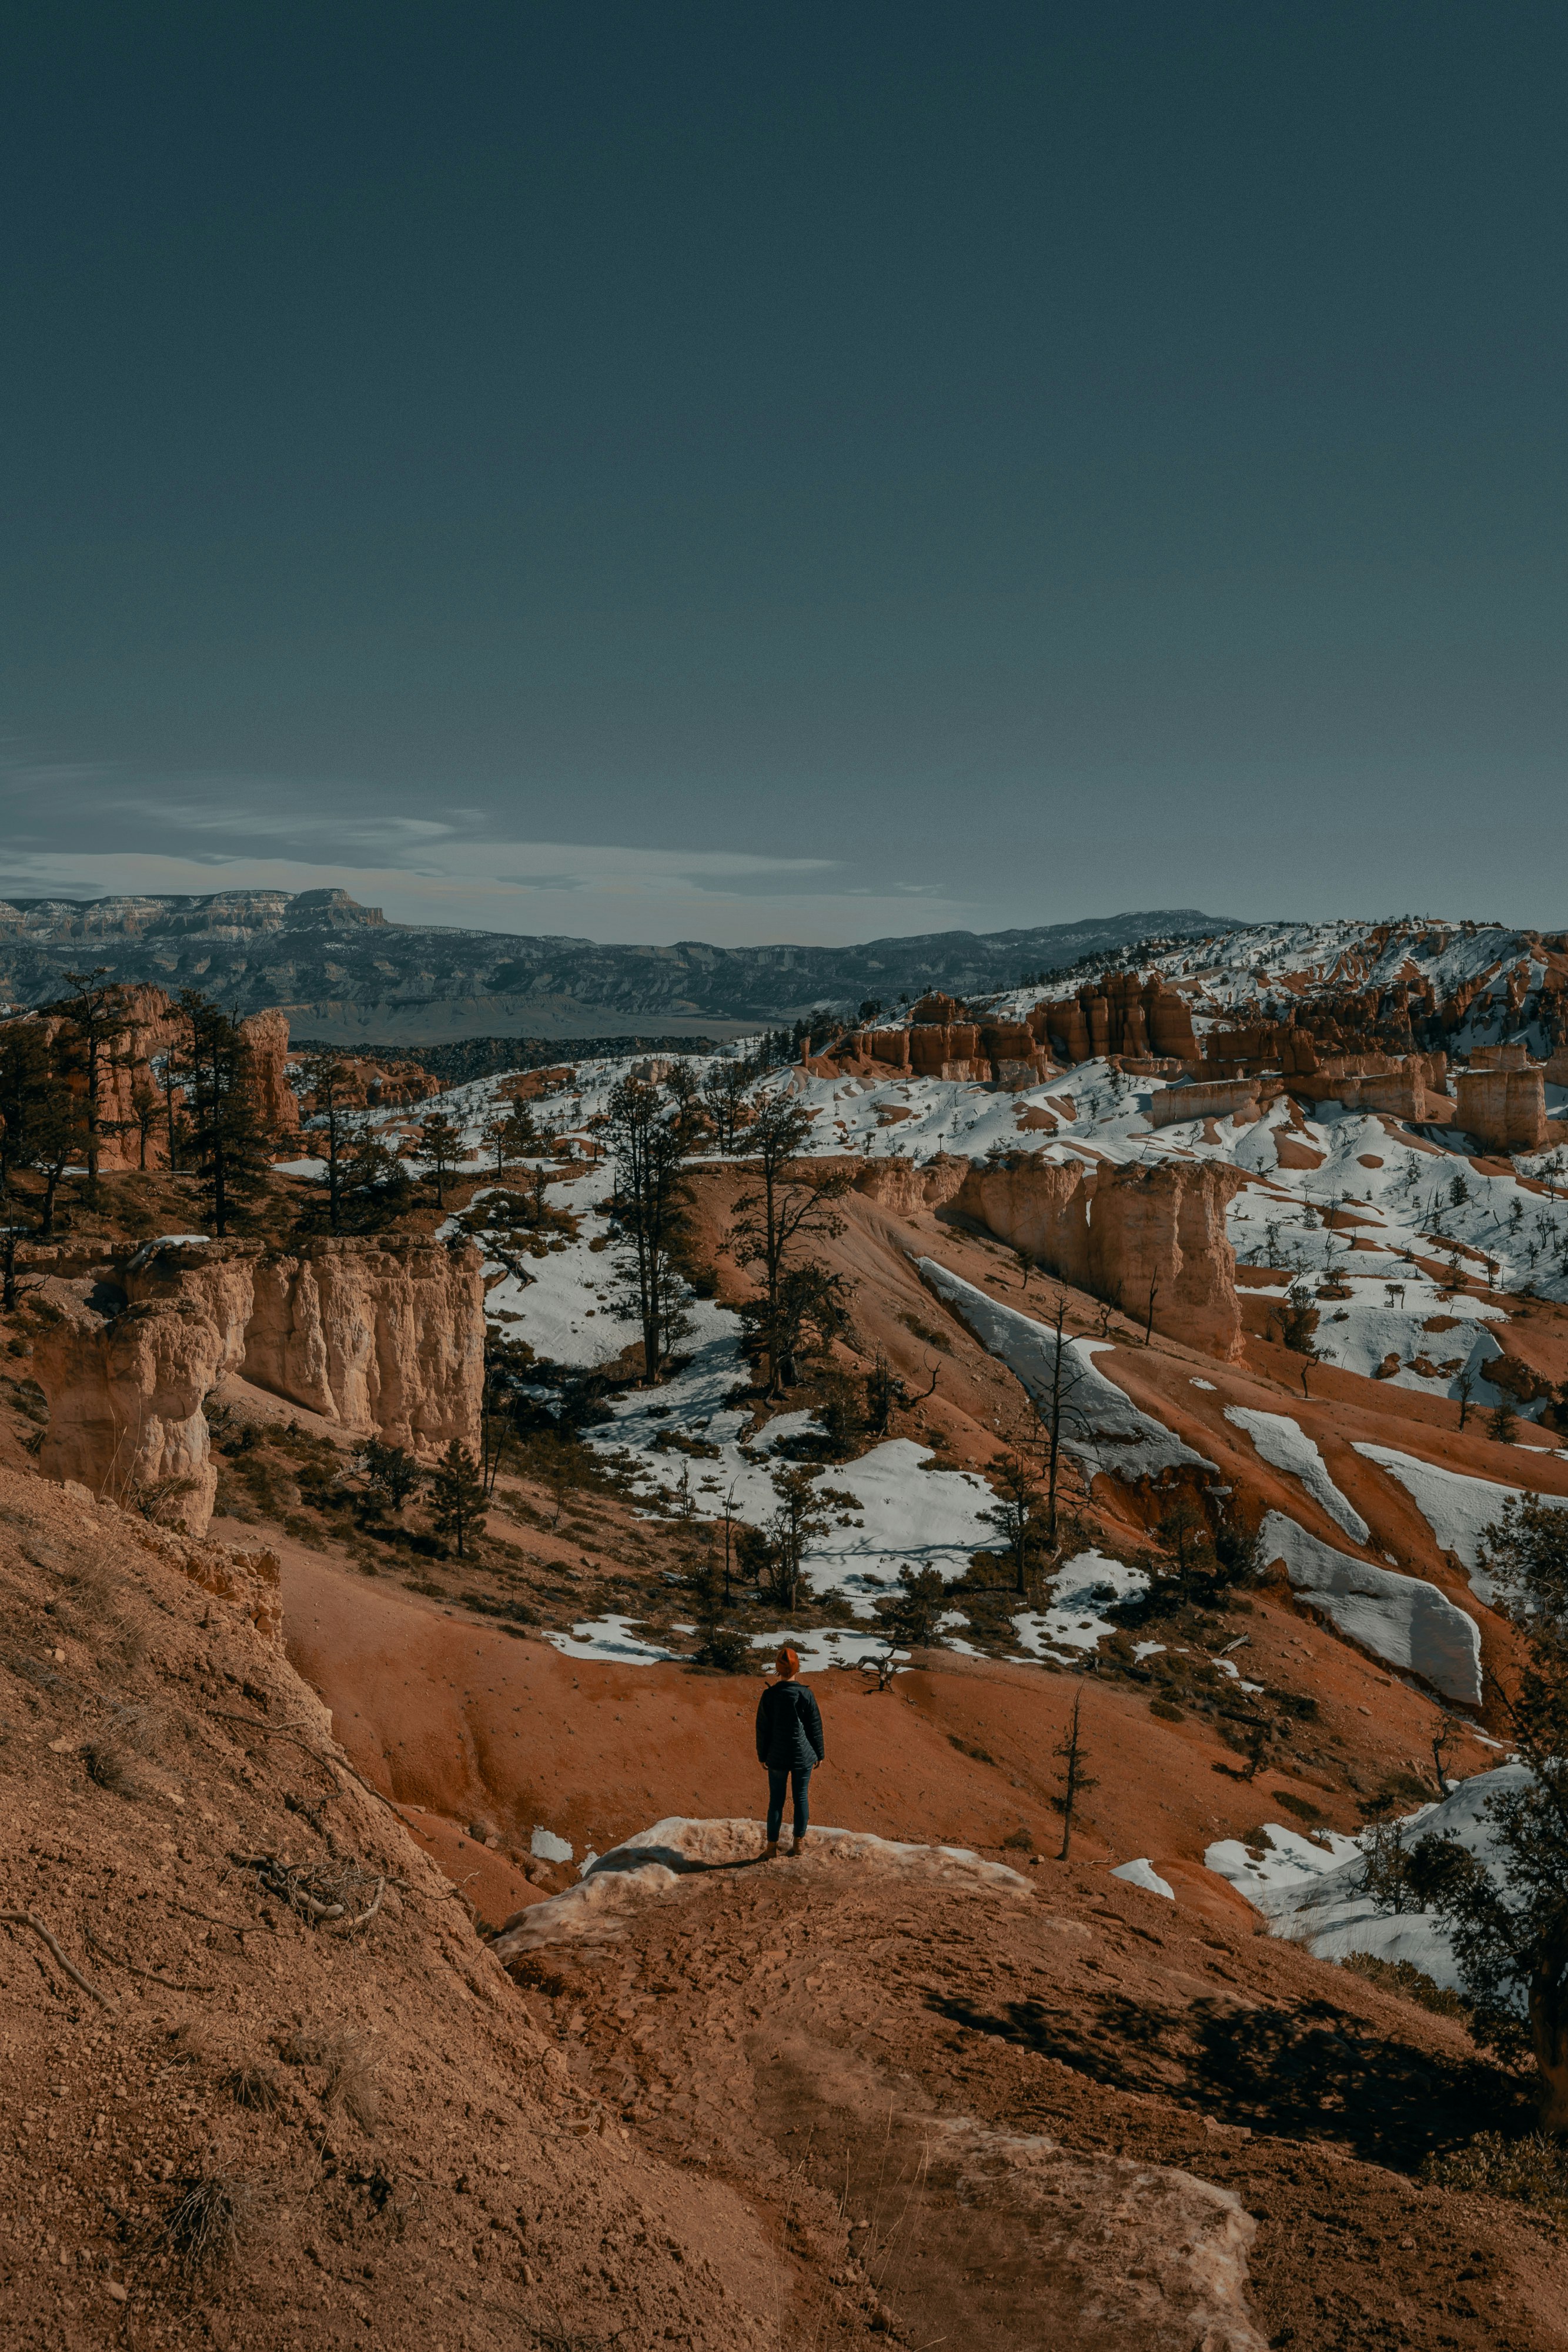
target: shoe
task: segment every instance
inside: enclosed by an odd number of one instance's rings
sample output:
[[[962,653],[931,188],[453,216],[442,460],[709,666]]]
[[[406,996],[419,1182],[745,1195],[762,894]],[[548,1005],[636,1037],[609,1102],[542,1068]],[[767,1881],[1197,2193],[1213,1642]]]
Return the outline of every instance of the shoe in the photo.
[[[779,1843],[777,1840],[767,1842],[762,1859],[772,1860],[779,1858]]]
[[[806,1851],[809,1836],[809,1832],[794,1837],[791,1852],[793,1855],[798,1856]]]

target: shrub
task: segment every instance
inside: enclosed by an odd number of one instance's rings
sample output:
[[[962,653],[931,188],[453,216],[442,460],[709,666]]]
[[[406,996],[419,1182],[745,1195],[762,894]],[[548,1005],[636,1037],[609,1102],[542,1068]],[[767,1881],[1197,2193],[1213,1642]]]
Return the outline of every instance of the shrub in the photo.
[[[1425,2185],[1493,2196],[1555,2211],[1560,2218],[1568,2213],[1568,2150],[1559,2142],[1537,2132],[1514,2142],[1490,2132],[1480,2134],[1465,2147],[1426,2158],[1419,2177]]]
[[[707,1633],[694,1656],[694,1663],[728,1674],[738,1674],[747,1671],[752,1661],[752,1647],[742,1634],[729,1628],[714,1627]]]
[[[1407,1999],[1435,2013],[1469,2022],[1472,2011],[1458,1993],[1438,1985],[1430,1976],[1407,1960],[1390,1961],[1370,1953],[1353,1953],[1341,1965],[1385,1990]]]
[[[1178,1724],[1186,1719],[1185,1711],[1180,1707],[1162,1698],[1157,1698],[1150,1702],[1150,1714],[1160,1719]]]

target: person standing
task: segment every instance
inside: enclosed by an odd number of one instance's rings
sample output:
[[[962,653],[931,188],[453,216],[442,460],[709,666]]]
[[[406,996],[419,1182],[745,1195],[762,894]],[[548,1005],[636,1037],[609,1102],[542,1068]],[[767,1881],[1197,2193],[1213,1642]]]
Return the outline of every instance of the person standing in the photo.
[[[809,1787],[811,1772],[826,1755],[821,1714],[815,1696],[800,1682],[800,1656],[791,1647],[782,1647],[775,1659],[778,1679],[765,1686],[757,1714],[756,1737],[758,1759],[768,1769],[769,1789],[766,1858],[777,1858],[786,1790],[791,1791],[793,1801],[793,1852],[799,1853],[806,1847],[809,1827]]]

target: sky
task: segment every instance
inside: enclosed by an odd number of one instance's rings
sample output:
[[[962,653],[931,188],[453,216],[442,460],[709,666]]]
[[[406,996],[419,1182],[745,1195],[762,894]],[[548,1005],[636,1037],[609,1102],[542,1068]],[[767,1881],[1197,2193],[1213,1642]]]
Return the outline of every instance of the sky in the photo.
[[[1234,918],[1440,913],[1568,924],[1564,195],[1568,16],[1561,6],[1309,0],[625,5],[538,0],[109,6],[16,0],[0,15],[0,890],[12,895],[339,885],[398,919],[628,940],[821,941],[1184,905]]]

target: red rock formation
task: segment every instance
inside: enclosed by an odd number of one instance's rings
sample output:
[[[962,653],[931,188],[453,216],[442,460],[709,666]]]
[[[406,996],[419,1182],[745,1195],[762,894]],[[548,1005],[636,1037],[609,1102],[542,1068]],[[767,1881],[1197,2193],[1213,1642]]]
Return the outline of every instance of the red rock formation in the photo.
[[[43,1326],[35,1346],[36,1374],[51,1405],[39,1468],[120,1501],[170,1480],[186,1483],[170,1511],[192,1533],[206,1527],[216,1485],[203,1402],[230,1370],[328,1419],[428,1454],[455,1438],[476,1451],[483,1371],[483,1292],[477,1255],[423,1241],[319,1238],[291,1254],[269,1253],[256,1244],[155,1244],[94,1279],[47,1282],[39,1299]]]
[[[1152,1317],[1154,1328],[1227,1360],[1240,1360],[1245,1342],[1235,1282],[1235,1255],[1225,1232],[1225,1207],[1246,1180],[1242,1171],[1217,1162],[1102,1168],[1096,1171],[1022,1158],[1000,1166],[976,1164],[956,1197],[958,1209],[1010,1245],[1028,1249],[1049,1271],[1117,1305],[1140,1325]]]
[[[897,1215],[911,1215],[943,1205],[958,1195],[971,1173],[972,1163],[966,1158],[940,1154],[922,1163],[891,1158],[865,1162],[855,1178],[855,1190]]]
[[[300,1123],[298,1100],[288,1076],[288,1024],[283,1013],[272,1009],[248,1016],[239,1026],[249,1054],[254,1091],[267,1135],[283,1140],[298,1133]]]
[[[400,1108],[417,1104],[440,1091],[440,1082],[413,1059],[386,1058],[348,1055],[338,1059],[343,1076],[339,1093],[340,1104],[349,1108]],[[306,1107],[313,1110],[318,1108],[314,1095],[307,1095]]]
[[[1076,1062],[1109,1054],[1197,1058],[1198,1051],[1187,1000],[1156,973],[1143,981],[1135,971],[1109,972],[1100,983],[1086,983],[1073,997],[1036,1009],[1044,1017],[1040,1028],[1066,1061]]]
[[[1483,1150],[1507,1155],[1542,1150],[1550,1140],[1545,1113],[1542,1068],[1473,1067],[1457,1074],[1457,1124],[1475,1139]]]
[[[111,1056],[105,1053],[99,1069],[100,1166],[110,1171],[140,1166],[143,1146],[133,1106],[139,1088],[156,1082],[152,1065],[171,1050],[183,1050],[189,1028],[163,989],[138,984],[123,989],[120,1000],[128,1024]],[[288,1034],[287,1019],[281,1012],[270,1011],[248,1016],[239,1026],[250,1052],[257,1102],[269,1133],[286,1144],[299,1130],[298,1105],[287,1075]],[[16,1024],[26,1024],[48,1043],[74,1034],[73,1025],[63,1014],[30,1013],[12,1017]],[[162,1118],[152,1124],[146,1138],[146,1160],[149,1167],[166,1164],[166,1130]],[[86,1071],[78,1066],[68,1071],[69,1083],[85,1097]]]
[[[1153,1091],[1146,1115],[1153,1126],[1158,1128],[1192,1119],[1226,1118],[1249,1124],[1260,1116],[1260,1082],[1255,1079],[1236,1079],[1189,1082]]]

